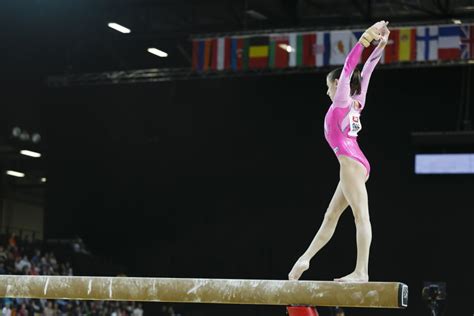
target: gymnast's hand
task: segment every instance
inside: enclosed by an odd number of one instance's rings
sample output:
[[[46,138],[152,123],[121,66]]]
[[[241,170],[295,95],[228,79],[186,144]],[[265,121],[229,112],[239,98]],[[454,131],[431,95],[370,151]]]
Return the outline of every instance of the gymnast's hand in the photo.
[[[372,42],[380,40],[382,38],[381,31],[385,25],[389,23],[383,20],[374,24],[365,31],[360,38],[359,41],[365,48],[369,47]]]
[[[297,261],[290,272],[288,276],[290,281],[291,280],[297,280],[301,277],[302,273],[308,269],[309,265],[310,259],[306,258],[307,257],[301,256]]]
[[[387,26],[389,22],[386,22],[384,26],[382,27],[381,32],[382,37],[379,44],[377,45],[381,48],[384,48],[388,42],[390,31]]]

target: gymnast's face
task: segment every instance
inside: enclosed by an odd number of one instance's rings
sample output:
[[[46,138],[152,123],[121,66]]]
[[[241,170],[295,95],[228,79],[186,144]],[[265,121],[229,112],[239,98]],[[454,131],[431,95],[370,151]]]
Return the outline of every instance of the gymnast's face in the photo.
[[[332,102],[336,91],[336,90],[338,82],[338,79],[332,80],[327,75],[326,81],[328,89],[327,92],[327,94],[330,98]]]

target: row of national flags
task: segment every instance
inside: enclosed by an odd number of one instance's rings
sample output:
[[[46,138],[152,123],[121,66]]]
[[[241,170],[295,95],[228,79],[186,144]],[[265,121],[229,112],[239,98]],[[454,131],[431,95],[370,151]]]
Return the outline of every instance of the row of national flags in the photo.
[[[342,65],[348,53],[361,35],[362,31],[343,30],[345,31],[326,31],[295,33],[286,33],[244,36],[234,36],[198,39],[193,40],[192,64],[193,70],[200,71],[239,70],[298,67],[323,67],[333,65]],[[474,59],[474,24],[462,25],[436,25],[412,27],[404,27],[391,29],[390,38],[380,61],[386,64],[404,62],[413,62],[453,60],[467,60]],[[365,49],[362,58],[362,63],[367,59],[374,47],[373,45],[369,49]]]

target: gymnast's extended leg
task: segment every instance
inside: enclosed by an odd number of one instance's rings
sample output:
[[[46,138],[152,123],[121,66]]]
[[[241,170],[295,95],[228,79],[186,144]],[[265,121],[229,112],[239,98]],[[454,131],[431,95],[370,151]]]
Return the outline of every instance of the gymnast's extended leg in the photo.
[[[368,266],[370,247],[372,235],[368,204],[368,196],[365,184],[367,179],[367,171],[362,164],[348,157],[339,156],[340,166],[340,181],[343,193],[349,203],[353,212],[356,227],[357,255],[357,260],[354,272],[345,277],[335,280],[338,281],[344,281],[367,282],[369,278],[368,273]]]
[[[300,278],[303,272],[309,268],[309,263],[312,257],[322,248],[323,248],[332,237],[339,219],[341,215],[347,207],[349,205],[343,193],[341,182],[340,181],[326,212],[322,224],[310,245],[306,251],[298,260],[293,267],[289,275],[289,280],[296,280]]]

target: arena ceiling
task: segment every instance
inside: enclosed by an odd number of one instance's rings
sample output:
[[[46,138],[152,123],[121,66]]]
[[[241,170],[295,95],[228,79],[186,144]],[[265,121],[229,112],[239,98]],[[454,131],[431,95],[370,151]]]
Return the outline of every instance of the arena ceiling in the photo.
[[[126,15],[130,22],[146,31],[153,32],[179,32],[192,33],[234,31],[259,28],[300,27],[317,25],[340,26],[371,22],[382,18],[396,22],[433,21],[455,17],[474,17],[474,1],[466,0],[453,1],[445,0],[409,0],[387,1],[341,0],[233,0],[227,1],[205,0],[198,1],[176,0],[119,0],[103,4],[105,10],[114,10],[117,15]]]
[[[395,1],[331,0],[204,0],[197,1],[181,0],[93,0],[73,1],[51,0],[4,1],[0,6],[0,26],[9,31],[1,36],[4,48],[0,53],[0,61],[5,62],[3,75],[22,78],[26,75],[46,76],[51,74],[72,73],[133,69],[184,67],[190,66],[191,37],[201,34],[296,28],[341,28],[367,25],[379,19],[389,20],[394,25],[421,23],[450,23],[454,18],[466,21],[474,19],[474,0],[399,0]],[[108,22],[116,22],[131,28],[132,34],[123,35],[107,27]],[[157,47],[168,52],[169,58],[159,59],[146,52],[146,47]]]

